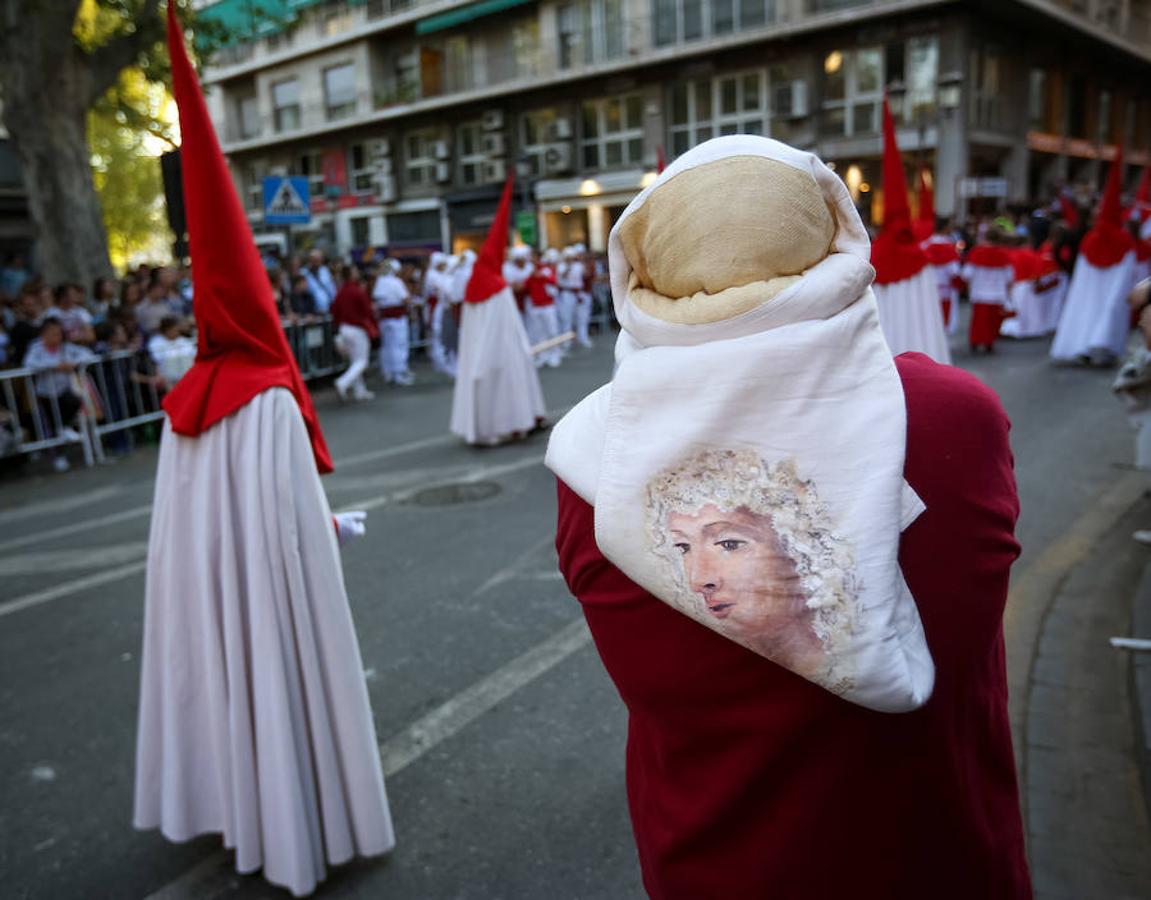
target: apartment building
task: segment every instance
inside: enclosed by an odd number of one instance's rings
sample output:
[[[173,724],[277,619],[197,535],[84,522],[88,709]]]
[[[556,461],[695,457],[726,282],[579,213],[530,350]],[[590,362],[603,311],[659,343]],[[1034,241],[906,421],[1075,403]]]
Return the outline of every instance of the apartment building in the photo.
[[[262,178],[276,173],[306,176],[311,184],[312,224],[298,227],[297,242],[342,251],[365,247],[462,249],[482,241],[506,174],[517,170],[520,216],[530,215],[542,247],[581,241],[601,250],[615,217],[653,175],[661,152],[668,160],[716,134],[765,134],[814,151],[836,166],[866,217],[880,213],[880,105],[885,87],[893,100],[907,165],[932,171],[939,213],[960,216],[1051,195],[1062,181],[1097,183],[1120,141],[1126,148],[1129,184],[1151,157],[1151,0],[716,0],[221,0],[201,5],[199,15],[220,25],[229,37],[205,73],[210,105],[255,229],[262,230]]]

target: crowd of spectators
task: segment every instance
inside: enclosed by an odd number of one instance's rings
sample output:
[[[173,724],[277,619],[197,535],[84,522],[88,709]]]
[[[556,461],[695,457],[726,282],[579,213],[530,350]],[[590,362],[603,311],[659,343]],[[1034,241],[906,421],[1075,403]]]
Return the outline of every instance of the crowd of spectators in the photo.
[[[189,268],[140,266],[119,280],[102,276],[88,289],[76,283],[52,284],[29,269],[23,257],[13,255],[0,267],[0,370],[25,369],[33,371],[35,402],[16,389],[0,399],[0,426],[9,432],[0,436],[0,448],[13,444],[12,432],[21,427],[26,435],[77,440],[77,416],[85,405],[95,416],[136,414],[158,407],[159,398],[186,372],[194,360],[191,278]],[[108,450],[114,453],[128,448],[128,435],[114,435]],[[66,456],[58,449],[54,463],[60,471],[68,467]]]

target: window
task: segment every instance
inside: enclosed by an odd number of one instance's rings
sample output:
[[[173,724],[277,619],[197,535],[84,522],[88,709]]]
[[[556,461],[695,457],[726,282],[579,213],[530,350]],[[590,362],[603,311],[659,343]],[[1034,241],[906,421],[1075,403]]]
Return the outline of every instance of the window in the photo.
[[[319,151],[308,151],[297,158],[297,174],[308,178],[310,197],[324,197],[324,181],[321,154]]]
[[[741,134],[766,134],[767,96],[766,74],[763,69],[749,72],[722,76],[716,78],[677,83],[671,90],[671,149],[674,156],[680,155],[695,145],[718,135]]]
[[[260,163],[253,163],[245,166],[242,172],[243,191],[246,212],[262,212],[264,208],[263,195],[263,180],[265,173],[264,166]]]
[[[1030,130],[1046,131],[1047,117],[1047,90],[1048,80],[1046,71],[1040,68],[1031,68],[1029,75],[1029,89],[1028,104],[1029,126]]]
[[[795,145],[806,139],[800,135],[806,128],[805,121],[808,115],[808,82],[804,77],[805,69],[795,62],[782,62],[771,67],[768,71],[770,137]]]
[[[643,157],[643,103],[639,93],[624,96],[592,101],[584,101],[582,105],[582,162],[585,169],[607,169],[641,164]]]
[[[334,36],[345,32],[354,27],[355,21],[353,14],[347,3],[340,3],[334,9],[325,12],[322,22],[322,31],[325,36]]]
[[[1070,137],[1084,139],[1088,137],[1087,130],[1087,78],[1081,74],[1075,74],[1070,77],[1069,86],[1068,109],[1068,132]]]
[[[867,48],[851,51],[833,51],[824,58],[823,104],[822,131],[829,136],[848,136],[874,133],[879,130],[879,119],[884,81],[884,54],[880,48]]]
[[[260,128],[258,100],[255,93],[239,98],[237,106],[240,139],[252,138],[258,136]]]
[[[971,79],[972,89],[970,93],[971,113],[973,127],[995,130],[1008,130],[1004,102],[1004,97],[1007,87],[1004,76],[1005,60],[1003,52],[997,47],[988,46],[972,51],[971,67]]]
[[[688,42],[712,36],[718,36],[763,26],[776,20],[775,0],[653,0],[653,12],[655,20],[655,45],[662,46],[682,42]]]
[[[370,232],[371,216],[360,216],[349,219],[351,235],[351,243],[353,248],[367,248],[370,244]]]
[[[326,113],[329,120],[343,118],[354,114],[356,107],[355,67],[351,62],[327,68],[323,72],[323,78]]]
[[[273,83],[272,88],[272,93],[274,116],[274,127],[277,132],[296,130],[301,127],[301,112],[298,79],[293,78]]]
[[[624,25],[621,0],[578,0],[561,5],[558,10],[560,68],[565,69],[618,58],[624,54]]]
[[[424,187],[434,185],[435,181],[437,131],[432,128],[408,133],[404,139],[405,163],[408,184],[414,187]]]
[[[481,121],[462,123],[457,130],[457,153],[459,177],[461,184],[471,186],[483,183],[483,163],[487,159],[483,147],[483,130]]]
[[[362,143],[355,143],[349,149],[350,172],[349,176],[352,194],[371,194],[374,190],[375,167],[371,159],[366,145]]]
[[[903,78],[906,86],[906,94],[904,104],[904,121],[910,123],[927,122],[933,116],[936,108],[936,84],[938,76],[938,40],[934,37],[920,37],[910,39],[906,44],[905,71]],[[891,81],[895,76],[888,72],[886,81]]]
[[[520,119],[520,136],[519,149],[521,156],[527,160],[531,177],[540,177],[547,173],[545,162],[548,152],[555,143],[567,140],[559,136],[557,125],[558,118],[555,109],[540,109],[523,114]],[[564,119],[565,134],[570,135],[570,123]]]
[[[447,38],[444,45],[445,85],[446,92],[451,93],[463,91],[475,87],[472,69],[472,55],[470,41],[467,35],[458,35]]]
[[[1099,97],[1097,121],[1097,144],[1109,144],[1113,135],[1112,122],[1112,93],[1107,90],[1101,90]]]
[[[512,25],[512,49],[515,68],[513,78],[531,77],[539,74],[540,64],[540,39],[538,19],[534,18],[523,19]]]

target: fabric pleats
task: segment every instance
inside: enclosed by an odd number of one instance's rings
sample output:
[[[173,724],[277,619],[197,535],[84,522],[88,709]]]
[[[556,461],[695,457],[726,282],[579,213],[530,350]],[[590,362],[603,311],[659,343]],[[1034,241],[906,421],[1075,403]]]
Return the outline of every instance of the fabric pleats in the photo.
[[[360,654],[345,591],[332,520],[297,403],[286,389],[263,391],[239,411],[193,439],[176,435],[166,425],[160,456],[148,560],[134,815],[136,828],[157,828],[175,842],[216,831],[236,854],[236,869],[246,873],[262,868],[266,879],[302,897],[325,877],[326,865],[386,852],[395,844]]]
[[[941,364],[950,364],[951,359],[934,270],[929,265],[911,278],[901,281],[872,287],[878,305],[880,322],[886,340],[894,356],[910,351],[923,353]]]

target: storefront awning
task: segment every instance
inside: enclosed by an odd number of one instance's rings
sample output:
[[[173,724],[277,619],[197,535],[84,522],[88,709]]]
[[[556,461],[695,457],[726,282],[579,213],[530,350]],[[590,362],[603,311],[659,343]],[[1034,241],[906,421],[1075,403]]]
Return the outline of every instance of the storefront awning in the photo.
[[[417,23],[415,32],[419,35],[425,35],[451,28],[507,9],[526,4],[532,0],[482,0],[476,3],[427,18]]]

